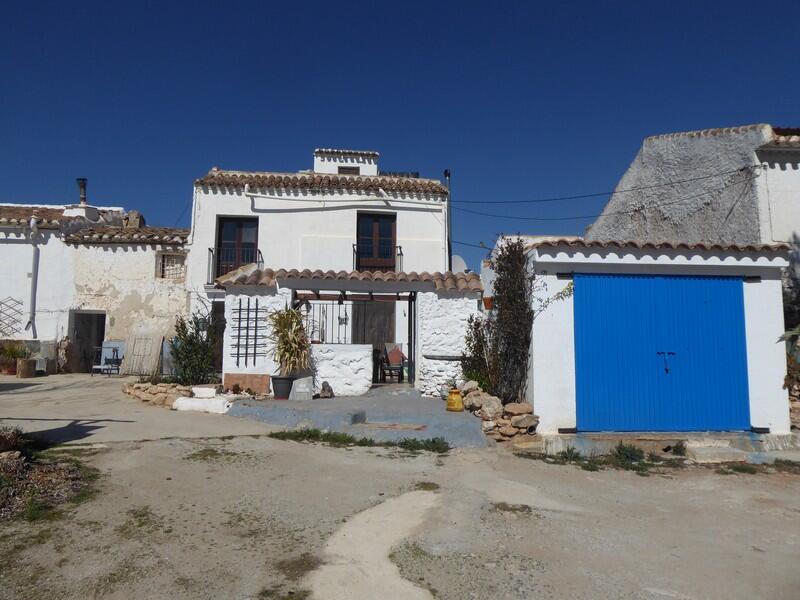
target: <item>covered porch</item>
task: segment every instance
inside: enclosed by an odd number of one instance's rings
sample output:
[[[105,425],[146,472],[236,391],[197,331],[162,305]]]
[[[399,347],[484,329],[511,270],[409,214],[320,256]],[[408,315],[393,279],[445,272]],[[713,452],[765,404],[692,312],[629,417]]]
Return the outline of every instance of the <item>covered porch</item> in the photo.
[[[468,317],[478,311],[482,288],[479,276],[474,273],[416,273],[266,269],[254,264],[245,266],[217,279],[216,285],[225,290],[225,331],[223,343],[223,380],[225,385],[257,388],[243,383],[258,381],[259,389],[269,389],[269,377],[278,370],[269,353],[269,312],[289,306],[300,309],[312,347],[312,367],[316,392],[326,380],[336,395],[354,396],[364,394],[374,385],[400,383],[419,389],[423,395],[435,395],[447,380],[460,377],[460,359]]]

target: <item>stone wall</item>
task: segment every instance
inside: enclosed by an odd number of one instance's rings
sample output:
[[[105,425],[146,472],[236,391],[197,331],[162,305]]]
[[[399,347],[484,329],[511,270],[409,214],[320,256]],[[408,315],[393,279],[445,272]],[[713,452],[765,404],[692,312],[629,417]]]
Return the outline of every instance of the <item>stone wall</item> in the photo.
[[[132,384],[125,384],[121,387],[123,392],[137,399],[155,406],[163,406],[171,409],[177,397],[192,397],[191,387],[172,383],[160,383],[156,384],[148,383],[134,383]]]
[[[372,382],[372,346],[368,344],[364,345],[346,344],[312,344],[312,357],[314,372],[314,381],[315,391],[319,393],[323,381],[328,381],[336,396],[354,396],[364,394],[370,389]]]
[[[428,292],[420,292],[417,296],[417,328],[415,334],[417,342],[416,363],[416,386],[424,396],[439,396],[442,385],[453,379],[459,381],[463,378],[461,369],[460,360],[443,360],[432,356],[458,358],[463,354],[468,320],[470,316],[479,312],[480,293]]]

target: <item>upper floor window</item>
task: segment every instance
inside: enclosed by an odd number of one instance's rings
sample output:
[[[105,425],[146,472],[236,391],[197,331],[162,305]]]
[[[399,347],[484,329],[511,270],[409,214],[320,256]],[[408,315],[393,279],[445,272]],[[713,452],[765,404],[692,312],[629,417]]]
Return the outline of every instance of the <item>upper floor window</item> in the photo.
[[[338,174],[343,175],[360,175],[360,167],[356,166],[338,166]]]
[[[171,253],[161,253],[157,255],[157,278],[178,281],[183,281],[185,277],[185,254]]]
[[[396,215],[380,213],[359,213],[357,219],[356,270],[379,270],[384,271],[395,270],[397,266],[396,225]]]
[[[215,260],[215,278],[223,275],[243,265],[257,262],[258,250],[258,218],[237,218],[223,217],[218,220],[217,243],[214,250]]]

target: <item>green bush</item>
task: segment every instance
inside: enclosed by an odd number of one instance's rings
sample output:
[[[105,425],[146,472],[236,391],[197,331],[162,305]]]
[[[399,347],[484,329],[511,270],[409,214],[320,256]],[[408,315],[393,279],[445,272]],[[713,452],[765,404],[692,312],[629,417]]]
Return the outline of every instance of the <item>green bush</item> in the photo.
[[[211,319],[199,311],[188,317],[178,316],[175,325],[175,336],[170,342],[170,346],[177,382],[183,385],[197,385],[215,382],[214,355],[217,336],[216,329]]]
[[[645,456],[644,451],[636,446],[631,444],[625,444],[621,440],[614,449],[613,454],[614,457],[621,462],[634,463],[643,461]]]
[[[12,360],[29,358],[31,356],[31,352],[26,348],[22,342],[4,342],[0,347],[0,357]]]

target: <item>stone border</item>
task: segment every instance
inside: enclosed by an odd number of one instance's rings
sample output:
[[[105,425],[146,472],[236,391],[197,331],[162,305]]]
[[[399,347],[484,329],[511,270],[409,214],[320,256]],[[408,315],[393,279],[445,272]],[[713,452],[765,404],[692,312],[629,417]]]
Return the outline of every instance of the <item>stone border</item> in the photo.
[[[191,387],[173,383],[127,383],[122,386],[123,393],[127,394],[143,402],[156,406],[160,406],[172,409],[175,400],[179,397],[189,397],[193,396]]]

